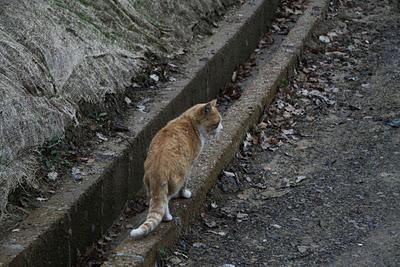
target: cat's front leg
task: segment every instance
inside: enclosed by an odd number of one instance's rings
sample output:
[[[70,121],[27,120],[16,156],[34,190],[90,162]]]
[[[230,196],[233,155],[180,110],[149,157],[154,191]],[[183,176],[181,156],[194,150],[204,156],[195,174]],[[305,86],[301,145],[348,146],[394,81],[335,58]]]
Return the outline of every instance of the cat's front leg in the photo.
[[[172,220],[173,218],[171,214],[170,215],[169,207],[169,203],[167,203],[165,208],[165,212],[163,217],[163,221],[167,222]]]

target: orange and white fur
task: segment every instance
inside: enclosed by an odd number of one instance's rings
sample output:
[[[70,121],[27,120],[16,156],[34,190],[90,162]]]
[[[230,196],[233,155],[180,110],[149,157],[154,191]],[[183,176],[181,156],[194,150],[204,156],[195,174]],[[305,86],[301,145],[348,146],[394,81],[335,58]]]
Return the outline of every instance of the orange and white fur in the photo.
[[[144,184],[150,198],[149,209],[146,221],[137,228],[130,232],[131,237],[138,238],[145,236],[156,228],[161,221],[171,221],[173,217],[170,213],[169,208],[169,199],[180,196],[184,198],[189,198],[193,195],[186,187],[188,177],[194,162],[201,151],[207,139],[219,133],[222,128],[221,117],[216,107],[216,99],[210,102],[193,106],[178,117],[170,122],[156,134],[151,143],[149,149],[144,165]]]

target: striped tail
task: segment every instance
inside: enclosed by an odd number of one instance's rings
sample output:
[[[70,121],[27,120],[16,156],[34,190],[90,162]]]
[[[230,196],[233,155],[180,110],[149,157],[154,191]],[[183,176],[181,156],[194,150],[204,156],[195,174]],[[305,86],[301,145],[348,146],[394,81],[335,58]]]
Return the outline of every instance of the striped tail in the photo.
[[[150,200],[149,211],[145,222],[138,227],[139,228],[134,229],[130,232],[130,236],[136,239],[140,238],[145,236],[154,230],[160,223],[165,213],[165,208],[168,204],[167,200],[167,196],[159,197],[161,196],[158,197]]]

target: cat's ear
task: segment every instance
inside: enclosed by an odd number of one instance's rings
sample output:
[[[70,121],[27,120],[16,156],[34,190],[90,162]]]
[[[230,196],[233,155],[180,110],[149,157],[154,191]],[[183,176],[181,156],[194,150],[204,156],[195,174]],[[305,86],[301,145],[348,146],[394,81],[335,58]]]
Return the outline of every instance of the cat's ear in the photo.
[[[210,103],[212,107],[216,107],[217,101],[217,99],[213,99],[215,100],[210,101]]]
[[[209,102],[204,106],[203,111],[206,116],[208,116],[211,112],[212,107],[210,102]]]

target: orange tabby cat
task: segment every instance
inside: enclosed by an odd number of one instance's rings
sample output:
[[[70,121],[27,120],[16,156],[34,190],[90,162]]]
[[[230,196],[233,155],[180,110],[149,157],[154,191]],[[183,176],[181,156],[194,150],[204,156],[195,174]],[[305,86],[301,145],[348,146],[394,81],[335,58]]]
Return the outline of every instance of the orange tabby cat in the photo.
[[[144,236],[153,231],[162,220],[167,221],[172,221],[172,216],[169,210],[169,200],[179,195],[184,198],[191,198],[191,193],[186,187],[187,181],[192,165],[202,149],[206,140],[215,135],[222,129],[221,117],[216,107],[216,99],[208,103],[196,105],[186,111],[178,117],[170,122],[155,135],[150,145],[149,150],[144,166],[144,184],[150,197],[149,210],[146,221],[136,229],[130,232],[131,237],[138,238]]]

